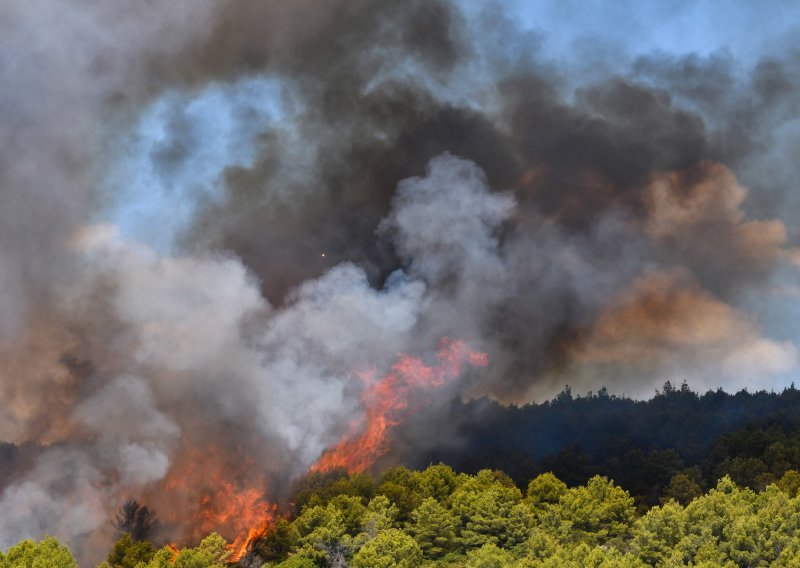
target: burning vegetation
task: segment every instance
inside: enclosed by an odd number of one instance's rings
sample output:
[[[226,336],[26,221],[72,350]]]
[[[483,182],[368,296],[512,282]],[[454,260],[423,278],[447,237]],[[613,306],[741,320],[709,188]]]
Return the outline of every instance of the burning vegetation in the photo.
[[[184,543],[198,542],[214,531],[229,539],[227,562],[232,563],[242,561],[252,554],[255,543],[270,534],[280,516],[278,503],[269,501],[269,481],[241,449],[210,446],[202,449],[186,447],[181,455],[175,457],[162,485],[154,487],[146,497],[152,502],[159,502],[167,507],[163,521],[165,531],[176,530]],[[362,473],[390,450],[392,429],[420,404],[432,389],[440,388],[461,376],[467,367],[487,367],[488,355],[472,350],[465,341],[443,338],[435,355],[436,363],[428,366],[421,358],[401,355],[386,374],[377,379],[374,372],[362,372],[354,374],[362,389],[360,399],[364,418],[353,420],[341,440],[325,451],[310,468],[310,472],[327,472],[339,470]],[[134,541],[150,539],[157,522],[149,509],[129,500],[122,508],[114,525],[119,533],[128,533]]]
[[[423,468],[440,456],[473,473],[503,454],[514,482],[538,476],[538,454],[512,460],[532,438],[541,452],[580,437],[573,423],[554,435],[520,405],[551,399],[558,413],[573,389],[615,395],[649,398],[664,381],[685,377],[699,389],[783,388],[800,373],[798,208],[800,75],[796,45],[800,8],[788,4],[775,12],[742,2],[734,26],[771,16],[769,34],[747,24],[747,41],[689,54],[636,43],[669,37],[660,26],[707,29],[710,43],[728,11],[678,8],[678,21],[632,2],[622,11],[653,24],[654,33],[595,35],[608,13],[585,6],[588,36],[565,33],[562,4],[437,0],[174,0],[166,2],[21,0],[0,2],[0,440],[0,550],[51,534],[69,545],[84,566],[96,565],[119,532],[130,538],[111,565],[136,566],[122,557],[142,542],[174,543],[146,560],[169,564],[281,562],[291,551],[319,564],[380,557],[384,547],[410,548],[412,511],[450,527],[466,549],[481,541],[468,526],[468,489],[461,504],[405,489],[418,474],[393,470],[381,495],[338,494],[295,511],[296,483],[355,483],[401,463]],[[486,505],[502,503],[496,518],[534,518],[502,474],[463,481]],[[575,447],[558,464],[639,463],[656,448],[626,448],[624,456],[587,457]],[[624,413],[589,422],[641,440]],[[717,561],[725,551],[703,542],[682,559]],[[480,429],[502,408],[526,427],[497,420],[502,436]],[[547,549],[556,533],[524,533]],[[702,471],[703,489],[710,491],[715,472]],[[57,541],[36,545],[60,556]],[[446,474],[447,500],[457,493]]]
[[[347,432],[335,446],[325,451],[318,461],[311,466],[311,471],[328,471],[340,468],[350,472],[361,472],[367,469],[380,457],[389,451],[391,429],[401,423],[404,412],[408,411],[409,400],[412,396],[419,397],[425,389],[440,387],[448,381],[459,377],[465,364],[484,367],[489,364],[486,354],[472,351],[464,341],[452,341],[444,337],[437,353],[438,365],[427,367],[422,360],[403,355],[392,367],[389,373],[377,379],[371,371],[358,374],[365,385],[360,398],[364,411],[364,419],[352,422]]]

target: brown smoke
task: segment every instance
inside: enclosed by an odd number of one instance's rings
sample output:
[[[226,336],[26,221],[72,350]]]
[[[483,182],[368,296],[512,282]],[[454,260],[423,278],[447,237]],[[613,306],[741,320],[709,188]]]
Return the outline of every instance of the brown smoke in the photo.
[[[541,37],[519,28],[500,6],[471,12],[448,0],[263,1],[249,0],[179,0],[158,5],[119,0],[59,3],[45,0],[0,6],[0,361],[0,441],[22,447],[0,467],[0,520],[0,547],[49,532],[67,540],[89,561],[97,543],[110,539],[109,515],[131,495],[145,497],[166,523],[163,536],[189,539],[212,527],[197,520],[200,505],[220,509],[191,465],[217,455],[214,486],[231,488],[227,505],[246,494],[255,505],[286,494],[288,485],[344,434],[360,412],[358,370],[386,371],[399,353],[430,360],[441,336],[462,340],[488,355],[490,367],[468,373],[437,393],[431,412],[457,397],[488,396],[507,403],[550,397],[568,382],[576,389],[599,388],[645,396],[665,378],[685,377],[699,387],[779,384],[800,367],[787,315],[775,312],[776,300],[796,301],[797,231],[788,222],[796,207],[793,120],[800,105],[799,68],[792,53],[772,56],[741,70],[726,56],[639,56],[622,66],[603,61],[590,80],[571,76],[569,64],[544,57]],[[228,96],[254,77],[278,82],[280,114],[246,139],[251,161],[232,158],[212,174],[215,193],[201,193],[199,175],[213,140],[193,132],[182,111],[207,90],[224,85]],[[143,167],[169,192],[174,171],[186,176],[173,247],[166,251],[134,239],[104,220],[127,179],[114,169],[148,135]],[[163,123],[149,130],[136,128],[166,98]],[[239,124],[259,124],[250,106],[240,109]],[[437,416],[441,438],[452,436],[453,421]]]

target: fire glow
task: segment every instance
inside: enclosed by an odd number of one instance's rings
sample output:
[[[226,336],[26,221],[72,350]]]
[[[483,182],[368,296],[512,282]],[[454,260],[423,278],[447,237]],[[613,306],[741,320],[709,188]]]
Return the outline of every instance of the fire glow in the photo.
[[[264,476],[256,474],[258,468],[239,452],[231,450],[227,451],[212,446],[202,451],[196,448],[185,452],[176,461],[165,482],[165,494],[160,496],[159,500],[173,500],[192,503],[188,511],[172,505],[168,510],[174,512],[174,519],[167,515],[166,522],[186,528],[186,516],[191,520],[186,536],[197,543],[209,533],[216,531],[233,538],[229,548],[228,562],[235,562],[242,559],[253,542],[268,531],[277,515],[277,506],[266,499],[264,494],[268,484]]]
[[[442,338],[437,351],[437,363],[429,366],[420,358],[401,355],[386,374],[377,379],[375,371],[353,374],[365,383],[360,399],[364,413],[363,419],[354,420],[339,442],[325,452],[309,470],[322,472],[340,468],[352,473],[365,471],[390,450],[390,431],[408,416],[411,396],[416,392],[437,388],[460,376],[465,366],[484,367],[489,364],[486,353],[474,352],[465,341]],[[267,479],[243,473],[257,471],[256,467],[240,456],[235,458],[219,448],[211,448],[202,452],[197,450],[186,452],[168,476],[165,488],[175,497],[194,495],[196,500],[189,514],[192,520],[191,537],[196,540],[214,530],[230,535],[236,535],[229,547],[228,563],[243,559],[255,542],[269,531],[278,514],[276,505],[267,501],[264,496]]]
[[[460,375],[465,364],[473,366],[488,366],[487,354],[472,351],[467,342],[443,338],[437,351],[438,365],[428,366],[419,358],[401,355],[388,373],[379,379],[375,379],[375,372],[362,373],[358,375],[366,384],[361,396],[361,402],[364,408],[364,419],[352,421],[348,431],[336,446],[327,450],[311,468],[312,471],[328,471],[341,467],[352,473],[364,471],[389,450],[389,434],[391,429],[402,421],[403,415],[408,408],[410,395],[414,390],[439,387]]]

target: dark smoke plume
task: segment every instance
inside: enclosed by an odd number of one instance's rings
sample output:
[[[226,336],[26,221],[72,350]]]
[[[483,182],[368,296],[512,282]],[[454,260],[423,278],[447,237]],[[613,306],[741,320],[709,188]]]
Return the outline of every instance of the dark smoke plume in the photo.
[[[0,511],[0,548],[50,532],[70,542],[88,564],[113,535],[112,512],[131,494],[159,510],[159,536],[184,541],[215,528],[198,521],[202,501],[222,520],[231,504],[241,509],[279,499],[360,414],[358,371],[386,371],[400,352],[430,359],[441,336],[456,337],[489,354],[490,365],[441,390],[418,424],[433,424],[443,441],[455,435],[441,413],[453,400],[486,396],[506,404],[544,399],[565,385],[647,396],[667,378],[686,377],[697,387],[781,384],[800,368],[792,318],[800,253],[791,219],[798,206],[796,184],[800,68],[795,44],[746,65],[729,54],[627,54],[615,61],[613,49],[593,51],[593,72],[579,77],[572,55],[547,55],[547,32],[525,31],[501,5],[471,6],[444,0],[261,1],[251,0],[177,0],[161,5],[115,0],[61,3],[45,0],[0,5],[0,372]],[[155,199],[137,183],[140,177],[161,191],[174,210],[156,204],[151,243],[119,227]],[[225,107],[227,118],[202,109]]]
[[[114,527],[119,535],[126,533],[130,536],[133,541],[137,541],[146,540],[152,537],[155,528],[158,522],[155,514],[146,507],[141,505],[136,500],[128,500],[122,506],[116,515],[114,522]]]

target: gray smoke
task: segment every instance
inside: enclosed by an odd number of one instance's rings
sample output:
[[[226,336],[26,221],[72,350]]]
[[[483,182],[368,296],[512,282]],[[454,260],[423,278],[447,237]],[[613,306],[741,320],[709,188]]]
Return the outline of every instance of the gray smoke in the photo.
[[[204,528],[193,517],[199,502],[226,483],[280,500],[294,477],[304,472],[362,416],[360,371],[385,372],[401,352],[430,360],[442,336],[462,339],[490,356],[490,367],[471,372],[437,394],[441,401],[485,395],[507,403],[541,400],[570,385],[646,396],[666,379],[687,378],[694,387],[781,386],[800,368],[796,337],[798,234],[788,222],[796,210],[798,67],[795,40],[751,62],[726,54],[621,53],[619,45],[586,43],[548,56],[547,36],[520,28],[501,5],[464,7],[448,0],[357,0],[348,2],[227,0],[175,1],[165,4],[118,2],[47,2],[0,5],[0,345],[0,441],[21,449],[0,454],[0,547],[49,533],[69,541],[87,565],[102,556],[112,535],[112,514],[129,496],[142,496],[162,520],[163,537],[190,539]],[[453,436],[449,418],[441,417],[440,437]]]

